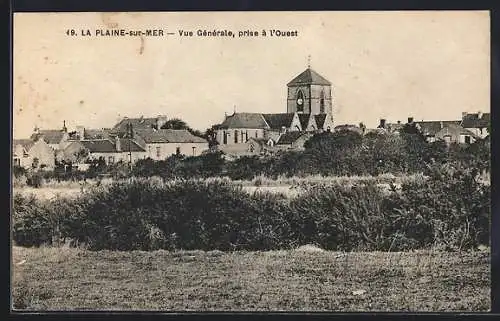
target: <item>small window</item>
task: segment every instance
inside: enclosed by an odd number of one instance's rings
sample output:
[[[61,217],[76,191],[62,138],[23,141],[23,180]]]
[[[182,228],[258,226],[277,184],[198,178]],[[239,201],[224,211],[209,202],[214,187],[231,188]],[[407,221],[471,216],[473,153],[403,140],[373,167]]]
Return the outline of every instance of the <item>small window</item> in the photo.
[[[471,144],[471,136],[467,135],[465,137],[465,143],[470,144]]]
[[[161,147],[159,146],[157,147],[156,148],[156,157],[159,158],[161,157]]]
[[[250,152],[252,152],[253,153],[255,148],[253,144],[250,144]]]
[[[114,156],[109,156],[108,159],[108,164],[113,164],[114,162]]]
[[[258,132],[256,129],[255,134],[255,138],[258,138]]]
[[[245,135],[245,142],[248,141],[248,133],[246,130]]]
[[[227,132],[225,131],[223,131],[223,144],[227,144]]]
[[[321,114],[325,113],[324,97],[324,93],[322,90],[320,100],[320,112]]]
[[[238,130],[235,130],[234,141],[234,143],[238,143]]]

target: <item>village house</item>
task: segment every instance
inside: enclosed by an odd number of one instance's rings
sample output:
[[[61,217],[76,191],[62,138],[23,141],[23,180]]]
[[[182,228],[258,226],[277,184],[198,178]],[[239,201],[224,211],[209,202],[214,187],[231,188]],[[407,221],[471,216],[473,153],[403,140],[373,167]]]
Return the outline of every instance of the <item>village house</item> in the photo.
[[[125,117],[110,130],[110,134],[119,135],[121,136],[128,133],[130,125],[134,129],[141,130],[160,129],[166,124],[168,120],[167,116],[161,115],[155,117],[144,117],[142,116],[138,118],[131,118]]]
[[[113,164],[122,161],[128,163],[133,163],[140,159],[144,159],[147,158],[146,150],[135,141],[131,139],[115,137],[116,138],[83,140],[75,140],[68,143],[63,151],[57,155],[58,160],[62,160],[73,163],[81,163],[88,160],[94,160],[103,159],[107,165]],[[81,151],[85,151],[86,156],[82,157]]]
[[[157,130],[150,128],[152,129],[134,129],[134,138],[138,140],[145,149],[147,157],[156,160],[163,160],[175,154],[189,156],[198,156],[209,149],[208,142],[206,139],[194,135],[186,129],[179,130],[169,129],[163,129]]]
[[[409,117],[407,124],[413,124],[418,131],[423,135],[428,142],[434,142],[440,140],[444,141],[447,143],[470,144],[482,138],[477,133],[467,128],[463,128],[464,120],[449,120],[423,121],[414,121],[413,117]],[[404,125],[399,122],[396,124],[386,124],[385,120],[381,119],[380,125],[377,127],[392,133],[397,133],[402,131]],[[486,122],[479,122],[475,125],[471,120],[467,125],[478,130],[477,132],[481,133],[481,128],[486,128],[490,125]]]
[[[31,139],[15,139],[13,142],[13,165],[22,167],[27,169],[31,168],[35,168],[51,170],[55,167],[55,153],[52,147],[43,139],[39,139],[35,141]]]
[[[31,135],[30,139],[34,141],[41,139],[45,141],[54,151],[63,148],[64,143],[68,140],[69,136],[65,122],[63,122],[63,126],[61,130],[54,129],[46,130],[42,130],[37,127],[34,129],[34,133]]]
[[[315,134],[311,132],[299,131],[292,131],[294,132],[289,132],[282,134],[276,142],[275,147],[280,150],[304,150],[304,143]]]
[[[490,113],[481,113],[483,112],[472,113],[462,112],[462,119],[460,125],[464,128],[472,132],[481,138],[485,138],[490,134],[489,129],[491,121]]]

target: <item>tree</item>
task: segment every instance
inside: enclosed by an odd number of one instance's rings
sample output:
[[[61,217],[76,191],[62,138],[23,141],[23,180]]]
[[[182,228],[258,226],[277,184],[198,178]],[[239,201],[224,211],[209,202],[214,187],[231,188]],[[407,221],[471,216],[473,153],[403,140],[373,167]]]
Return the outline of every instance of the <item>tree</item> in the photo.
[[[163,129],[168,129],[181,130],[185,129],[188,130],[192,129],[187,125],[187,123],[181,119],[177,118],[173,118],[169,120],[160,128]]]

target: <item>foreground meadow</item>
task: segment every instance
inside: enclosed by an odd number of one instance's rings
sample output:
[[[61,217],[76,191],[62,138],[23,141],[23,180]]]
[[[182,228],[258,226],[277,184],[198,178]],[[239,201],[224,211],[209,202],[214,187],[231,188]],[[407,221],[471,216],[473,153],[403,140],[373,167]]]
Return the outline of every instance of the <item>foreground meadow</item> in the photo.
[[[436,311],[487,311],[490,307],[490,251],[438,252],[427,250],[408,252],[354,252],[348,253],[325,251],[306,246],[295,250],[279,251],[226,252],[212,251],[89,251],[78,248],[55,247],[25,248],[14,246],[13,251],[13,305],[15,309],[42,310],[122,310],[203,311]]]

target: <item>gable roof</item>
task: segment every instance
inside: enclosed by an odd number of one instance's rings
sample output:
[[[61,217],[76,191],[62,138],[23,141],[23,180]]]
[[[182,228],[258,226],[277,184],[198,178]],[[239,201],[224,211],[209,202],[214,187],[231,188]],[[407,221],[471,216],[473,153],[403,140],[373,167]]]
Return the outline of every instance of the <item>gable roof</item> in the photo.
[[[311,114],[306,114],[300,113],[302,114],[298,114],[298,115],[302,129],[305,130],[307,127]]]
[[[27,151],[29,151],[34,144],[35,142],[31,139],[14,139],[12,144],[14,148],[19,145],[20,145]]]
[[[278,145],[288,144],[292,144],[294,142],[299,138],[306,134],[306,132],[300,131],[291,131],[281,135],[276,143]]]
[[[262,114],[262,115],[267,123],[271,129],[280,129],[283,127],[289,128],[291,125],[295,114],[293,113],[276,113],[274,114]]]
[[[490,113],[482,113],[480,118],[478,113],[466,113],[462,118],[462,127],[467,128],[484,128],[489,126],[491,120]]]
[[[248,144],[250,141],[254,141],[258,144],[262,146],[262,145],[266,145],[269,140],[264,138],[260,138],[250,137],[247,142]]]
[[[259,128],[257,129],[269,128],[269,126],[261,113],[234,113],[233,115],[227,116],[223,123],[218,126],[220,128]]]
[[[310,68],[307,68],[306,70],[297,76],[287,84],[287,86],[296,85],[308,85],[312,84],[319,85],[331,85],[331,83],[323,77],[316,72]]]
[[[460,125],[461,121],[416,121],[415,123],[420,127],[420,131],[425,135],[429,136],[433,136],[437,134],[442,128],[454,125]]]
[[[111,132],[114,133],[118,133],[127,132],[127,124],[132,124],[134,130],[135,129],[144,129],[153,128],[153,126],[156,126],[158,117],[152,118],[147,118],[143,117],[137,118],[127,118],[127,117],[123,119],[112,128]]]
[[[111,129],[85,129],[84,132],[84,139],[104,139],[109,138],[109,136]]]
[[[206,139],[194,135],[187,130],[162,129],[158,130],[150,129],[139,129],[134,132],[143,139],[145,143],[207,143]]]
[[[44,141],[49,144],[59,144],[63,138],[65,133],[64,131],[60,130],[39,130],[39,133],[35,133],[31,135],[31,139],[35,141],[41,138],[43,138]]]
[[[79,142],[92,153],[115,153],[120,152],[116,148],[116,143],[108,139],[98,139],[94,140],[83,140]],[[124,138],[120,138],[121,152],[143,152],[146,150],[140,146],[134,141],[132,139]]]
[[[319,128],[323,128],[326,118],[327,114],[317,114],[319,115],[315,115],[315,120],[318,127]]]
[[[446,126],[439,130],[437,134],[443,135],[443,136],[448,134],[453,135],[467,135],[472,136],[475,140],[480,139],[480,137],[471,131],[465,128],[458,124],[448,124],[450,125]]]

